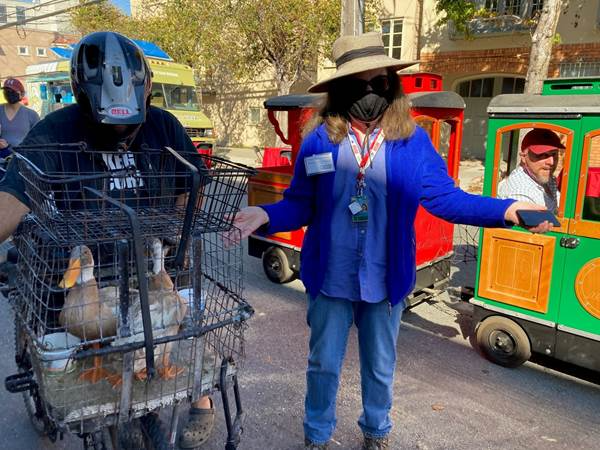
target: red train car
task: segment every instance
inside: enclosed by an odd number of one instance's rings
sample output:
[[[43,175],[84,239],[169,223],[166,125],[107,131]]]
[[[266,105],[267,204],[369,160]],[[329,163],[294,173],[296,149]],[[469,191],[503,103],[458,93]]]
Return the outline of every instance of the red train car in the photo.
[[[265,149],[265,155],[269,154],[268,161],[249,182],[248,205],[254,205],[277,202],[290,183],[301,142],[301,128],[314,112],[314,105],[318,95],[286,95],[272,98],[264,103],[269,119],[279,137],[289,147]],[[439,75],[420,72],[401,75],[402,85],[412,104],[412,114],[418,124],[427,131],[435,147],[447,163],[449,174],[458,182],[458,171],[465,102],[458,94],[441,90],[442,81]],[[417,283],[409,302],[413,304],[429,296],[433,290],[438,290],[447,284],[450,274],[450,259],[453,249],[453,225],[433,216],[420,207],[415,222],[417,250]],[[293,280],[299,272],[300,266],[299,256],[304,236],[304,229],[278,233],[265,237],[253,235],[249,238],[249,255],[262,258],[265,274],[272,282],[283,283]],[[287,135],[281,130],[275,111],[286,111],[288,115]]]

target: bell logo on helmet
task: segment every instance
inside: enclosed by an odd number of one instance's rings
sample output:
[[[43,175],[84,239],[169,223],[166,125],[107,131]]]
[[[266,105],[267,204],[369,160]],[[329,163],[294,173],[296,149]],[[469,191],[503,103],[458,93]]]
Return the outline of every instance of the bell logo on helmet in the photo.
[[[126,117],[130,116],[134,114],[132,110],[127,107],[120,106],[118,107],[112,107],[108,108],[108,114],[112,117]]]

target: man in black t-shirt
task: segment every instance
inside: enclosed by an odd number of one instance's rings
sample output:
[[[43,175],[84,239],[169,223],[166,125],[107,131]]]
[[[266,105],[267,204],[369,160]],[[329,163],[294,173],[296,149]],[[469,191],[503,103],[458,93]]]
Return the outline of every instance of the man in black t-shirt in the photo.
[[[184,156],[189,155],[188,161],[202,169],[201,161],[197,156],[197,150],[179,122],[171,113],[152,106],[148,108],[145,122],[137,130],[131,143],[127,145],[117,142],[119,135],[113,132],[107,133],[102,128],[96,129],[85,117],[79,105],[71,105],[50,114],[33,128],[22,143],[19,152],[46,173],[82,174],[99,167],[111,171],[122,169],[136,169],[137,176],[111,179],[107,190],[117,198],[128,198],[127,191],[143,188],[143,178],[139,173],[138,155],[143,154],[146,148],[156,150],[171,147]],[[29,200],[26,196],[24,182],[17,169],[16,162],[13,157],[5,178],[0,181],[0,191],[10,194],[29,208]],[[84,153],[73,151],[58,152],[53,150],[53,144],[76,144],[84,142],[90,151]],[[182,173],[186,169],[174,166],[172,171]],[[43,151],[44,146],[48,146],[47,152]]]
[[[135,199],[137,189],[148,189],[144,180],[150,185],[152,170],[162,166],[154,163],[148,149],[161,149],[171,147],[200,169],[204,168],[198,158],[193,158],[197,151],[182,126],[172,114],[149,105],[151,89],[151,73],[141,51],[133,41],[117,33],[99,32],[85,36],[74,50],[71,62],[72,88],[78,103],[52,113],[36,124],[21,144],[20,152],[44,172],[70,174],[93,171],[93,167],[102,167],[106,170],[128,169],[124,175],[110,179],[106,189],[110,195],[121,200]],[[15,230],[32,205],[25,192],[24,182],[17,169],[17,161],[13,158],[4,177],[0,182],[0,243],[7,239]],[[210,435],[214,424],[214,408],[210,397],[203,397],[192,405],[189,420],[181,434],[180,448],[194,448],[206,441]],[[70,144],[84,142],[90,152],[71,152],[51,151],[57,144]],[[178,180],[172,180],[174,195],[185,205],[187,183],[178,186]],[[49,147],[47,152],[39,151],[45,146]],[[173,165],[174,172],[183,170]],[[145,176],[139,176],[141,170]]]

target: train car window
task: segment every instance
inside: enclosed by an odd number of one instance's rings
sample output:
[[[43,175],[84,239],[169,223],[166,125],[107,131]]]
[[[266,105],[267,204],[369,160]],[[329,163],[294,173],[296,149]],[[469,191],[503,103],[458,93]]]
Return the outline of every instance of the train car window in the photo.
[[[435,120],[431,118],[423,116],[415,118],[415,123],[416,121],[417,125],[421,127],[426,131],[430,138],[433,143],[435,144],[435,140],[433,135],[433,131]]]
[[[447,164],[452,145],[453,133],[452,135],[453,127],[451,121],[445,121],[426,116],[419,116],[415,118],[416,123],[426,131],[430,138],[432,143]]]
[[[561,189],[563,185],[563,167],[566,151],[561,149],[553,155],[545,156],[546,154],[539,155],[529,151],[521,150],[521,145],[525,135],[534,128],[528,127],[507,130],[496,137],[500,147],[499,160],[496,164],[496,195],[501,198],[514,198],[518,200],[531,201],[542,204],[557,213],[559,208],[561,197]],[[567,144],[567,136],[554,130],[547,130],[557,135],[563,145]]]
[[[440,121],[440,138],[438,151],[446,163],[448,162],[448,155],[450,150],[452,134],[452,125],[445,121]]]
[[[587,168],[585,189],[582,214],[582,219],[587,220],[596,221],[600,222],[600,135],[595,135],[589,142],[589,155],[587,163]]]

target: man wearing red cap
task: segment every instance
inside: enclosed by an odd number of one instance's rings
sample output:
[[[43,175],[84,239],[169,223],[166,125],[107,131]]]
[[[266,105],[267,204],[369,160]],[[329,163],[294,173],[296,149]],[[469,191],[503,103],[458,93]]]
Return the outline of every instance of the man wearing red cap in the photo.
[[[4,83],[2,87],[3,93],[7,103],[0,106],[0,158],[4,158],[10,154],[10,147],[18,146],[23,140],[30,130],[39,120],[38,114],[33,110],[23,106],[21,102],[24,96],[25,92],[23,85],[18,79],[12,78],[8,78]]]
[[[560,200],[560,193],[557,188],[557,181],[554,175],[558,162],[559,150],[565,148],[557,134],[547,129],[536,128],[528,132],[522,140],[520,153],[521,165],[512,171],[507,179],[502,181],[498,187],[498,198],[511,198],[516,200],[532,202],[546,207],[550,211],[556,214]]]

